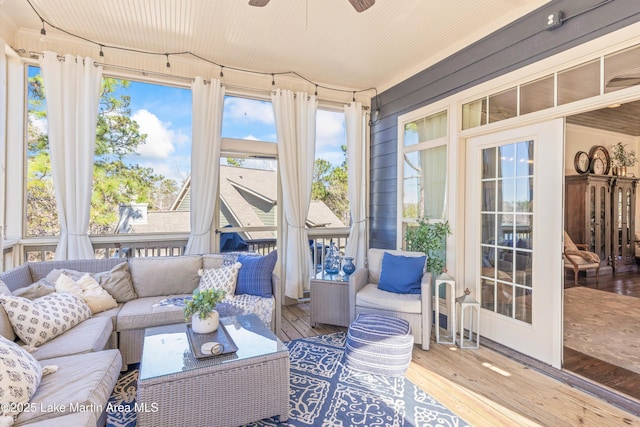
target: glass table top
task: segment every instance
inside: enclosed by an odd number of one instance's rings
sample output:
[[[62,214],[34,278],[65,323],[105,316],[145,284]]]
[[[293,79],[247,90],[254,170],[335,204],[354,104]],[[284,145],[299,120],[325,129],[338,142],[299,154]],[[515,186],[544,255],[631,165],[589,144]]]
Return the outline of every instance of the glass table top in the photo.
[[[145,332],[143,351],[140,370],[140,380],[145,380],[192,370],[214,365],[232,363],[239,360],[263,356],[268,354],[288,351],[283,342],[273,334],[271,330],[264,325],[255,314],[221,318],[220,323],[224,325],[227,332],[238,348],[237,352],[213,357],[198,359],[194,357],[187,334],[186,323],[177,324],[147,328]]]
[[[321,271],[316,273],[315,278],[315,279],[322,280],[334,281],[343,282],[347,282],[349,281],[348,277],[343,274],[338,273],[332,274],[327,273],[323,271]]]

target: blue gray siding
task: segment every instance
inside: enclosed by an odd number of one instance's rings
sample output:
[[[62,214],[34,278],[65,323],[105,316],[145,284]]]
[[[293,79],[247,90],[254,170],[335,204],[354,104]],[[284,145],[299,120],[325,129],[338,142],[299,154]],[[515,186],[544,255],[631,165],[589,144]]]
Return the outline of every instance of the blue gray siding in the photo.
[[[380,94],[377,102],[381,110],[380,121],[371,127],[370,226],[370,246],[378,248],[396,248],[397,200],[397,117],[401,115],[481,83],[632,24],[640,20],[640,0],[615,0],[607,2],[600,0],[556,0],[521,18],[438,63]],[[550,12],[561,10],[567,19],[559,28],[549,31],[544,29],[545,18]],[[372,106],[376,105],[372,98]]]

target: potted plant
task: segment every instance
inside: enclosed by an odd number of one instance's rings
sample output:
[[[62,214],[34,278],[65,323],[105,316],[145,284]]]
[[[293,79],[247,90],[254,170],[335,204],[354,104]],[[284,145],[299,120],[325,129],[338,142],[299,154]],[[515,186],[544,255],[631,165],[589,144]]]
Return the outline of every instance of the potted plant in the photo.
[[[427,271],[433,273],[431,277],[436,277],[443,272],[445,265],[445,253],[446,237],[452,234],[448,220],[441,222],[430,222],[428,217],[417,219],[417,226],[412,226],[408,227],[405,233],[405,241],[407,250],[423,252],[427,255],[427,263],[426,267]]]
[[[226,292],[222,290],[211,289],[203,290],[196,288],[193,293],[192,299],[187,301],[183,311],[185,319],[188,322],[191,316],[192,330],[197,333],[210,333],[216,331],[219,325],[219,314],[215,309],[216,304],[224,299]]]
[[[636,154],[634,150],[626,150],[626,144],[621,143],[623,142],[619,142],[609,147],[611,150],[611,162],[613,167],[613,171],[614,175],[626,176],[627,168],[634,166],[637,162]]]

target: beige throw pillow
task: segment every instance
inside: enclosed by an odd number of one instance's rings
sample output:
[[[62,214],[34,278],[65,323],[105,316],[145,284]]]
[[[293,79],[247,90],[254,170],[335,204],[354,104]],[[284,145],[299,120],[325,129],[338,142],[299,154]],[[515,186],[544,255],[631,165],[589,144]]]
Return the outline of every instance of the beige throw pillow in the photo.
[[[84,300],[91,310],[92,314],[94,314],[117,307],[118,303],[107,291],[100,286],[96,279],[87,274],[83,276],[76,282],[70,277],[62,273],[56,282],[55,286],[56,292],[67,292],[78,296]]]
[[[123,262],[113,267],[111,270],[97,273],[89,273],[68,269],[54,269],[46,276],[46,280],[52,283],[56,283],[61,274],[65,274],[77,282],[82,277],[87,274],[95,278],[98,283],[118,302],[126,302],[135,299],[138,297],[134,289],[130,273],[128,262]]]

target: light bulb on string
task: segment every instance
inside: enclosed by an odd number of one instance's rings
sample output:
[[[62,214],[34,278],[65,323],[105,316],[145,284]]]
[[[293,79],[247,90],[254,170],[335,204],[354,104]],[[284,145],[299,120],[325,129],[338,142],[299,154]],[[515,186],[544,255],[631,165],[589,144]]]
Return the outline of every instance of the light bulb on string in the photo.
[[[99,59],[102,63],[104,60],[104,58],[103,45],[100,45],[99,58]]]
[[[169,61],[169,55],[168,53],[164,54],[166,55],[166,68],[170,68],[171,66],[170,62]]]
[[[47,34],[45,27],[45,23],[43,18],[42,20],[41,18],[42,26],[40,33],[41,34],[40,38],[40,41],[43,42],[45,41],[45,38]]]

